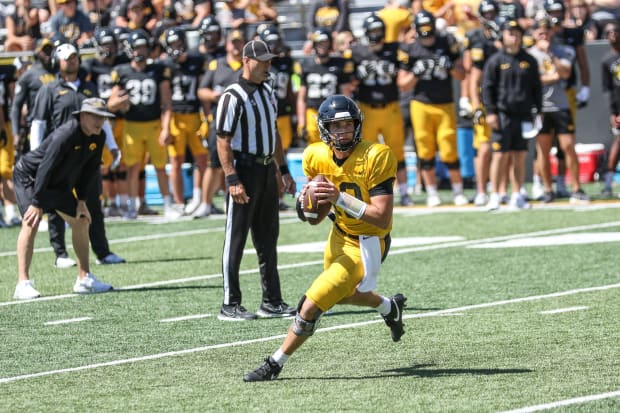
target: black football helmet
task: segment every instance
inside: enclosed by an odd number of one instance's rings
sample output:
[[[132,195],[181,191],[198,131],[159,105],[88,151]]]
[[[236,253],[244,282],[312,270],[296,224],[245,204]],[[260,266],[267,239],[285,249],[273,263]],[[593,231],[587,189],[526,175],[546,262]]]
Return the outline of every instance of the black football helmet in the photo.
[[[222,38],[222,30],[221,26],[215,17],[210,15],[202,19],[198,27],[198,29],[202,42],[208,47],[216,47],[220,42]]]
[[[544,0],[544,8],[546,13],[549,17],[553,25],[557,25],[561,24],[564,18],[566,10],[565,4],[564,4],[563,0]]]
[[[142,29],[138,29],[133,31],[132,31],[127,39],[127,47],[130,57],[134,60],[138,62],[145,61],[148,57],[148,53],[147,55],[143,55],[136,53],[136,48],[142,46],[150,47],[149,35]]]
[[[343,95],[332,95],[325,99],[321,104],[318,110],[318,119],[317,119],[321,140],[328,145],[340,151],[344,152],[348,151],[361,141],[361,130],[363,119],[363,114],[353,100]],[[342,120],[353,120],[355,129],[353,139],[348,142],[342,142],[338,139],[330,134],[327,125],[328,123]]]
[[[164,40],[166,52],[171,58],[176,59],[180,56],[185,53],[186,49],[186,37],[185,32],[181,27],[176,26],[171,28],[167,29],[164,35]]]
[[[429,12],[425,10],[421,10],[415,15],[413,23],[416,31],[417,36],[421,38],[426,38],[431,37],[435,35],[435,19],[433,15]]]
[[[277,26],[273,25],[269,25],[261,30],[259,35],[261,39],[267,44],[271,52],[278,55],[282,52],[283,46],[283,39],[282,35]]]
[[[491,21],[495,20],[496,16],[497,16],[499,11],[499,7],[495,0],[482,0],[479,5],[478,10],[478,15],[481,21]]]
[[[113,30],[108,27],[101,27],[96,30],[94,34],[94,40],[98,55],[102,58],[107,58],[116,54],[118,42]]]
[[[329,55],[332,49],[333,44],[333,40],[330,32],[323,28],[319,28],[312,33],[311,38],[315,52],[319,57],[323,57]],[[326,40],[328,43],[328,48],[323,47],[319,47],[319,43],[325,42]]]
[[[363,27],[364,33],[368,41],[371,46],[375,45],[383,41],[385,37],[385,31],[386,29],[384,21],[380,17],[373,13],[369,16],[363,21]]]

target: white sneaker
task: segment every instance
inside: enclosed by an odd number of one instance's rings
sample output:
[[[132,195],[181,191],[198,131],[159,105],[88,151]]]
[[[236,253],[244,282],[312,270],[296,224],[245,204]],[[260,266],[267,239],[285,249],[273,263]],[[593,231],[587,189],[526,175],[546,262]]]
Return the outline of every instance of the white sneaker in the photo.
[[[93,274],[87,273],[86,277],[82,279],[77,279],[73,287],[73,293],[84,294],[101,293],[110,291],[114,288],[112,285],[99,281]]]
[[[173,220],[180,218],[182,216],[182,212],[177,209],[175,204],[174,206],[165,206],[164,209],[164,215],[166,219]]]
[[[543,185],[539,184],[533,184],[531,192],[532,198],[534,200],[538,201],[542,200],[545,194],[545,189]]]
[[[193,199],[185,206],[184,210],[184,214],[187,215],[192,215],[201,204],[201,200]]]
[[[32,299],[42,296],[34,287],[32,280],[25,280],[18,283],[15,290],[13,298],[17,300],[25,300]]]
[[[48,232],[48,222],[49,221],[41,219],[43,220],[40,220],[38,228],[38,232]]]
[[[474,205],[480,207],[484,206],[488,203],[489,199],[488,195],[485,193],[477,193],[474,200]]]
[[[469,203],[469,201],[467,197],[463,194],[458,194],[454,195],[453,201],[456,206],[461,206],[468,205]]]
[[[123,220],[137,220],[138,216],[138,214],[136,210],[132,210],[130,209],[126,211],[123,216]]]
[[[201,218],[208,217],[210,214],[211,210],[210,206],[206,203],[201,203],[191,215],[194,218]]]
[[[55,261],[55,267],[61,269],[66,269],[74,266],[78,263],[73,259],[69,257],[57,257]]]
[[[529,209],[531,206],[523,195],[519,193],[512,193],[511,196],[509,204],[511,208],[518,209]]]
[[[489,196],[489,201],[486,206],[487,211],[494,211],[499,209],[500,207],[500,202],[501,200],[499,194],[495,193],[491,193],[490,198]]]
[[[430,207],[435,207],[441,205],[441,200],[438,195],[429,195],[427,198],[427,206]]]

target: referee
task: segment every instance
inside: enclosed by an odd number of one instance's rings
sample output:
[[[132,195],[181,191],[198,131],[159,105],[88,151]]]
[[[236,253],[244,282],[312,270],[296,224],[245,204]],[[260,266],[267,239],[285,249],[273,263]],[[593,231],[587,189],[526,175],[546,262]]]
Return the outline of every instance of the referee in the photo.
[[[286,165],[280,138],[276,128],[277,104],[273,89],[268,81],[271,59],[276,56],[270,52],[266,43],[261,40],[254,40],[245,44],[243,51],[243,69],[238,81],[228,86],[219,100],[215,122],[218,154],[226,179],[228,190],[226,231],[222,262],[224,294],[223,304],[218,319],[223,320],[251,320],[259,317],[281,317],[295,314],[295,310],[282,300],[277,263],[276,245],[279,233],[279,195],[277,177],[281,175],[284,192],[295,194],[295,184]],[[262,303],[256,315],[247,311],[241,304],[242,297],[239,281],[239,269],[249,229],[251,230],[253,242],[258,255],[262,287]]]

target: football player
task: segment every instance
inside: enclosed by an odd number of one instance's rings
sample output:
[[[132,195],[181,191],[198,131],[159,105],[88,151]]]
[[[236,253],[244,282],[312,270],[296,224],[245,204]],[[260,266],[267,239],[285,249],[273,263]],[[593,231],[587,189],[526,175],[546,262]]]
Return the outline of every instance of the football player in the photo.
[[[384,141],[394,152],[398,163],[397,172],[397,179],[400,195],[400,206],[407,206],[413,204],[407,192],[407,174],[405,161],[404,144],[405,134],[402,114],[399,102],[399,92],[396,82],[399,69],[405,67],[399,60],[398,56],[399,42],[385,43],[385,25],[382,19],[373,14],[364,20],[363,27],[369,45],[354,44],[351,50],[352,59],[356,65],[356,77],[359,82],[356,97],[365,119],[362,135],[368,140],[378,142],[380,134]]]
[[[107,101],[112,95],[112,83],[111,74],[113,67],[130,62],[126,55],[118,53],[118,41],[111,28],[104,27],[95,30],[94,39],[97,52],[95,57],[84,61],[83,67],[87,73],[87,80],[92,81],[97,87],[98,96]],[[114,159],[108,148],[104,146],[102,161],[102,191],[105,202],[109,203],[105,211],[107,216],[114,217],[121,217],[124,211],[116,203],[116,197],[119,196],[120,205],[126,206],[128,197],[126,178],[127,173],[125,163]],[[124,123],[121,110],[117,116],[113,121],[113,133],[118,147],[122,149],[122,134]],[[118,105],[128,108],[128,95],[119,97],[122,102],[117,101]]]
[[[323,100],[330,96],[337,94],[351,95],[353,90],[354,63],[346,58],[329,56],[332,49],[332,36],[326,29],[317,29],[312,35],[312,44],[315,55],[311,62],[306,63],[301,74],[301,85],[298,92],[297,105],[298,136],[309,143],[320,142],[320,135],[315,121],[317,114],[318,108]]]
[[[612,187],[617,166],[620,154],[620,23],[616,22],[605,24],[603,34],[608,40],[610,46],[610,50],[603,58],[601,63],[603,76],[602,77],[602,86],[603,92],[608,99],[608,104],[610,115],[610,124],[613,137],[613,141],[609,150],[607,168],[604,177],[604,187],[601,194],[604,198],[612,198]]]
[[[405,90],[413,89],[413,98],[410,104],[410,112],[421,173],[427,192],[427,206],[432,207],[440,205],[441,200],[438,194],[435,172],[435,159],[438,148],[441,161],[447,166],[452,186],[454,204],[463,206],[469,202],[464,195],[457,148],[456,129],[456,114],[451,77],[461,81],[465,75],[462,66],[457,43],[453,36],[436,32],[434,16],[423,9],[415,15],[414,22],[417,40],[405,46],[404,52],[407,56],[407,66],[410,70],[399,70],[398,86]]]
[[[473,118],[474,140],[473,145],[476,152],[475,160],[476,192],[473,205],[484,206],[489,202],[486,187],[489,180],[489,172],[492,152],[490,139],[491,131],[485,122],[485,114],[481,103],[480,90],[484,65],[488,58],[501,47],[499,22],[497,21],[498,9],[497,3],[493,0],[482,0],[478,9],[478,16],[483,26],[470,31],[466,34],[467,42],[467,47],[464,53],[464,60],[470,61],[469,94],[473,110]]]
[[[171,131],[173,143],[167,147],[171,163],[171,178],[175,204],[183,205],[184,201],[181,168],[185,158],[186,147],[189,146],[195,164],[193,184],[193,193],[192,200],[185,206],[184,213],[190,216],[200,204],[202,197],[202,180],[207,164],[207,151],[197,133],[202,123],[200,113],[201,105],[197,95],[198,84],[205,70],[206,59],[200,54],[189,54],[186,48],[185,31],[179,27],[174,27],[167,30],[164,37],[167,57],[164,63],[172,69],[172,108]]]
[[[18,225],[22,223],[16,212],[15,206],[16,202],[13,186],[13,168],[15,161],[14,141],[9,118],[8,106],[16,79],[17,68],[12,64],[0,65],[0,202],[0,227]],[[2,202],[4,205],[4,209],[6,213],[6,221],[4,220],[2,212]]]
[[[115,67],[111,73],[114,95],[129,94],[130,107],[126,113],[123,134],[125,157],[128,173],[127,179],[129,198],[126,219],[135,220],[137,216],[136,199],[139,195],[139,180],[143,162],[148,152],[156,172],[160,191],[164,202],[164,211],[167,218],[173,219],[179,217],[180,213],[173,208],[168,185],[168,178],[164,168],[167,160],[166,146],[173,141],[170,132],[170,121],[172,111],[170,81],[170,69],[159,63],[147,63],[150,42],[147,33],[140,29],[132,32],[128,39],[128,46],[131,52],[131,62]]]
[[[322,141],[309,145],[304,152],[302,164],[305,176],[313,177],[321,173],[329,182],[318,182],[315,192],[318,199],[330,202],[334,205],[335,217],[325,250],[324,270],[314,281],[300,301],[295,318],[281,346],[256,369],[245,374],[243,378],[246,382],[273,380],[277,378],[285,362],[315,331],[321,315],[337,304],[357,305],[373,308],[381,314],[391,331],[392,341],[398,342],[404,333],[402,313],[407,298],[400,293],[388,298],[376,293],[377,278],[381,263],[386,257],[389,249],[393,207],[393,190],[397,163],[393,153],[386,145],[362,140],[362,112],[352,100],[342,95],[335,95],[327,98],[320,106],[318,112],[318,126]],[[301,219],[306,220],[299,200],[298,213]],[[299,198],[304,196],[309,185],[305,185]]]

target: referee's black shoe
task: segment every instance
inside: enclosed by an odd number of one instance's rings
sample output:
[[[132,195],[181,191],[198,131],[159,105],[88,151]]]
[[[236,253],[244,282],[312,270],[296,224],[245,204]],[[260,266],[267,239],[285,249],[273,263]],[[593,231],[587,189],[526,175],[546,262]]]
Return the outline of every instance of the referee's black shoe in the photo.
[[[266,303],[262,303],[260,307],[257,312],[257,316],[265,318],[274,318],[279,317],[294,316],[296,313],[296,309],[290,306],[284,302],[278,304]]]
[[[244,382],[267,381],[276,379],[283,368],[274,360],[270,356],[265,359],[263,364],[254,370],[249,372],[245,373],[243,378]]]
[[[403,314],[402,314],[407,298],[403,295],[399,293],[390,298],[391,304],[391,308],[390,312],[386,315],[382,316],[385,322],[391,330],[391,337],[394,342],[398,342],[404,333],[405,333],[402,318]]]
[[[257,315],[248,311],[242,306],[239,304],[235,304],[227,305],[223,304],[219,314],[218,319],[222,321],[235,321],[254,320],[258,318]]]

